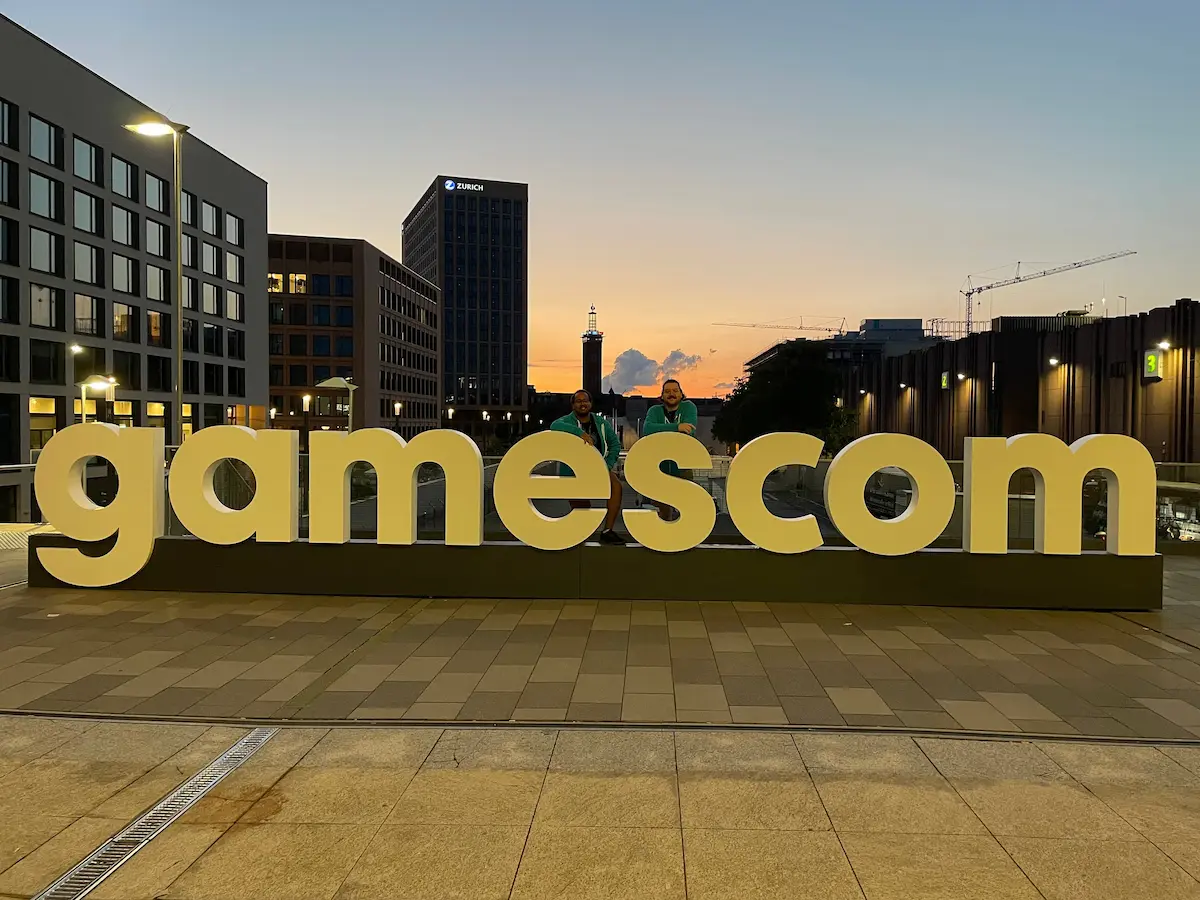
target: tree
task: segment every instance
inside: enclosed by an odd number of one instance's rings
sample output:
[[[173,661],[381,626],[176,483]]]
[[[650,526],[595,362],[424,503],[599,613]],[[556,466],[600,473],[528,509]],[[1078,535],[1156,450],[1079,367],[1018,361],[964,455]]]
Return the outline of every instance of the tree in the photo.
[[[822,343],[796,340],[781,345],[773,358],[755,368],[745,380],[741,381],[724,404],[713,425],[714,436],[728,443],[744,444],[764,434],[791,431],[810,433],[827,441],[826,450],[835,452],[852,437],[854,418],[852,413],[838,407],[836,398],[839,388],[838,372],[826,357],[826,349]]]

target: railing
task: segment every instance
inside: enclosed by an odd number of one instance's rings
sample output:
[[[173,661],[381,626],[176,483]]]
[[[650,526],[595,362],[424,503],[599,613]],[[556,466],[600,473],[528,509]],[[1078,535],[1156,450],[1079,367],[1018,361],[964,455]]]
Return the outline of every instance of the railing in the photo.
[[[1157,518],[1159,547],[1165,552],[1200,551],[1200,464],[1158,464]],[[828,460],[814,467],[788,466],[773,471],[763,485],[764,502],[774,514],[785,518],[814,514],[828,543],[844,542],[824,508],[823,489]],[[0,465],[0,522],[37,524],[42,521],[32,494],[34,465]],[[421,537],[438,540],[445,532],[445,478],[440,466],[425,463],[418,471],[417,512]],[[377,534],[378,507],[376,473],[362,462],[352,467],[350,489],[352,536],[369,540]],[[1032,473],[1025,469],[1013,475],[1009,490],[1009,543],[1012,548],[1031,547],[1034,539],[1034,481]],[[866,503],[877,517],[888,518],[901,514],[911,500],[911,487],[905,474],[893,468],[877,473],[863,491]],[[730,459],[718,456],[709,470],[683,471],[682,476],[703,486],[713,498],[718,518],[711,541],[742,541],[729,516],[725,488]],[[1102,548],[1107,510],[1107,482],[1098,471],[1086,476],[1080,496],[1084,547]],[[255,479],[249,467],[239,461],[224,460],[214,472],[214,493],[229,509],[244,509],[254,497]],[[512,539],[495,511],[492,488],[499,458],[484,458],[485,535],[491,540]],[[103,460],[96,458],[87,469],[88,498],[103,507],[117,494],[117,480]],[[962,546],[962,461],[948,462],[958,490],[953,516],[935,545]],[[300,530],[305,536],[308,526],[308,457],[302,453],[299,466]],[[563,515],[568,510],[565,501],[536,501],[536,505],[545,515]],[[625,485],[625,508],[652,508],[652,504]],[[167,533],[181,536],[187,532],[171,512]],[[555,463],[540,466],[539,474],[555,474]],[[623,476],[624,456],[618,464],[617,473]]]

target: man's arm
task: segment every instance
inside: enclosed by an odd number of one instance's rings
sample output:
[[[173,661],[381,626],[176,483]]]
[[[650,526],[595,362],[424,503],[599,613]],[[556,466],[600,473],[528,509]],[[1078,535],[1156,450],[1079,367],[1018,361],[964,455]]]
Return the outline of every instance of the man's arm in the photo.
[[[677,431],[677,425],[666,421],[664,409],[663,405],[654,405],[648,412],[643,424],[643,436],[664,432]]]
[[[571,427],[570,423],[562,418],[553,420],[549,430],[575,434],[577,432]]]
[[[698,411],[696,406],[692,401],[684,400],[680,406],[680,412],[679,419],[680,423],[689,424],[693,426],[698,426]]]

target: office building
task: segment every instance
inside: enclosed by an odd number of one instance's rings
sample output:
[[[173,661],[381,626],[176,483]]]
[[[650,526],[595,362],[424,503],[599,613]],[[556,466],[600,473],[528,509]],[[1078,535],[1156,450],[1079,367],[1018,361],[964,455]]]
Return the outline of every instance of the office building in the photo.
[[[437,426],[440,415],[438,392],[441,314],[438,288],[364,240],[324,237],[272,234],[268,240],[269,356],[270,407],[274,410],[271,426],[316,429],[346,429],[351,406],[348,389],[317,387],[329,378],[344,378],[355,385],[353,400],[354,427],[394,427],[405,439]],[[310,398],[306,415],[304,397]]]
[[[903,354],[875,360],[856,374],[846,404],[857,410],[859,434],[887,431],[912,434],[936,447],[947,458],[962,459],[964,438],[1040,432],[1055,435],[1068,443],[1093,433],[1121,433],[1140,439],[1157,462],[1190,463],[1200,461],[1200,417],[1195,402],[1198,386],[1193,358],[1200,343],[1200,304],[1183,298],[1172,305],[1129,316],[1100,318],[1077,311],[1042,317],[1000,317],[992,321],[990,330]]]
[[[524,184],[438,176],[403,222],[403,263],[429,281],[440,286],[443,313],[441,395],[444,411],[444,424],[481,438],[488,431],[487,420],[526,410],[528,305],[527,288],[527,218],[528,186]]]
[[[602,364],[603,333],[598,330],[597,315],[594,304],[590,310],[588,318],[588,329],[582,335],[582,387],[589,392],[596,402],[601,396],[603,362]]]
[[[0,18],[0,464],[29,463],[51,435],[87,414],[123,425],[167,427],[172,442],[175,335],[176,257],[172,137],[142,137],[124,126],[164,117],[8,19]],[[188,132],[183,138],[184,304],[184,431],[229,422],[265,424],[267,311],[260,294],[266,275],[267,184],[260,178]],[[114,391],[81,399],[78,384],[96,374],[114,379]],[[27,485],[23,500],[13,501],[28,511]]]

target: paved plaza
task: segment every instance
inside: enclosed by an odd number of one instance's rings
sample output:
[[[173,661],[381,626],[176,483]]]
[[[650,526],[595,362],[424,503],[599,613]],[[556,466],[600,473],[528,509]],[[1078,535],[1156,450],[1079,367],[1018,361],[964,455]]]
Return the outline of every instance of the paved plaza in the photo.
[[[286,728],[88,895],[96,900],[185,900],[393,898],[496,900],[535,898],[906,900],[912,898],[1015,900],[1179,900],[1200,896],[1200,748],[918,738],[892,735],[522,729],[391,728]],[[0,897],[32,897],[244,733],[237,728],[21,719],[0,720]]]
[[[0,710],[235,719],[425,721],[630,722],[834,726],[1177,739],[1200,738],[1200,565],[1189,557],[1168,559],[1166,608],[1160,613],[1128,614],[772,603],[450,601],[52,590],[17,587],[0,592]]]

